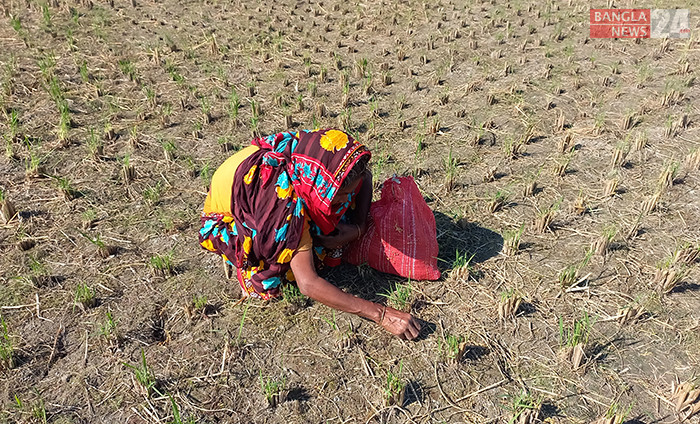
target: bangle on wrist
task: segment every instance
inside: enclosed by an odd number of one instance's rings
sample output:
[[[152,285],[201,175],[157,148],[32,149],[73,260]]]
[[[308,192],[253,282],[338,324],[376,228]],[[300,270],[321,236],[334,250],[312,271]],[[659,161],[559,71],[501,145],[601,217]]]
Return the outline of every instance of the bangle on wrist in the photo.
[[[386,312],[387,306],[385,305],[384,304],[383,308],[379,321],[377,322],[380,326],[384,318]]]

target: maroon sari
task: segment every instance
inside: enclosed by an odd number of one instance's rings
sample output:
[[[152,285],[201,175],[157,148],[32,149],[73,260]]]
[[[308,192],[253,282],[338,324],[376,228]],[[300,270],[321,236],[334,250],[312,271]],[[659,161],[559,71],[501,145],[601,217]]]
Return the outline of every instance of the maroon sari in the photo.
[[[301,239],[307,215],[317,231],[326,234],[332,232],[349,206],[355,193],[351,193],[341,206],[332,209],[332,203],[343,182],[354,165],[362,157],[371,155],[367,148],[342,131],[329,128],[316,131],[284,132],[253,140],[252,144],[261,148],[241,163],[235,173],[232,185],[231,208],[233,217],[203,217],[199,240],[205,248],[220,253],[226,261],[238,268],[239,283],[247,293],[268,299],[279,295],[279,287],[283,279],[290,279],[290,260]]]

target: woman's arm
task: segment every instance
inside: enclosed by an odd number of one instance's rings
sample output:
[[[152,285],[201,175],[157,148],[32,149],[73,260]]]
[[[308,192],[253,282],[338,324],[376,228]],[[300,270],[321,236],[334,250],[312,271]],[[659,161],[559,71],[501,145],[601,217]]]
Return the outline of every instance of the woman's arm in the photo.
[[[371,170],[366,170],[363,176],[361,188],[356,201],[352,222],[360,226],[362,234],[366,231],[368,217],[372,199],[373,185]]]
[[[347,245],[347,244],[360,238],[367,231],[367,221],[371,204],[373,187],[371,171],[367,170],[362,176],[361,185],[355,201],[355,209],[349,212],[350,223],[339,222],[336,227],[337,233],[333,235],[319,235],[315,237],[320,244],[327,248],[335,249]]]
[[[343,291],[319,276],[316,272],[313,262],[313,253],[309,250],[295,253],[290,264],[301,293],[332,308],[367,318],[382,325],[386,330],[403,339],[414,339],[420,333],[420,325],[416,319],[409,314],[389,307],[385,307],[379,304],[362,299]]]

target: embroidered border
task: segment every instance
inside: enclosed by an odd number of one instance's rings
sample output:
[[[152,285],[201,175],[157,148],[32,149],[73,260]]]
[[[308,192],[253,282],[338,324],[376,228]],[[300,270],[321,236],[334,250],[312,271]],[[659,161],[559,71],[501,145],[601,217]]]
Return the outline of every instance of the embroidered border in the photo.
[[[364,154],[369,153],[369,150],[363,145],[357,142],[356,141],[354,148],[348,151],[342,161],[340,165],[334,174],[334,178],[336,182],[340,182],[346,175],[351,167],[355,163],[358,158]]]

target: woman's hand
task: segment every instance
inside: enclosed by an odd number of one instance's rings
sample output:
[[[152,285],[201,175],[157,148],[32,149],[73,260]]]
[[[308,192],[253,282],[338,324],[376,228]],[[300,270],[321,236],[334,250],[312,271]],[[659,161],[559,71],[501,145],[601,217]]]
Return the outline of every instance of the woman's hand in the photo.
[[[355,224],[341,223],[336,226],[337,234],[329,235],[320,235],[316,236],[317,239],[322,246],[326,248],[335,249],[346,245],[360,237],[360,230],[359,226]]]
[[[383,317],[379,324],[388,331],[402,339],[411,340],[416,338],[420,332],[421,326],[419,322],[411,314],[400,311],[393,308],[387,307]]]
[[[313,253],[309,250],[295,252],[290,264],[297,281],[301,293],[332,308],[355,314],[379,323],[384,329],[401,338],[411,340],[416,338],[420,332],[421,324],[412,315],[401,311],[359,298],[343,291],[317,275],[314,265]]]

